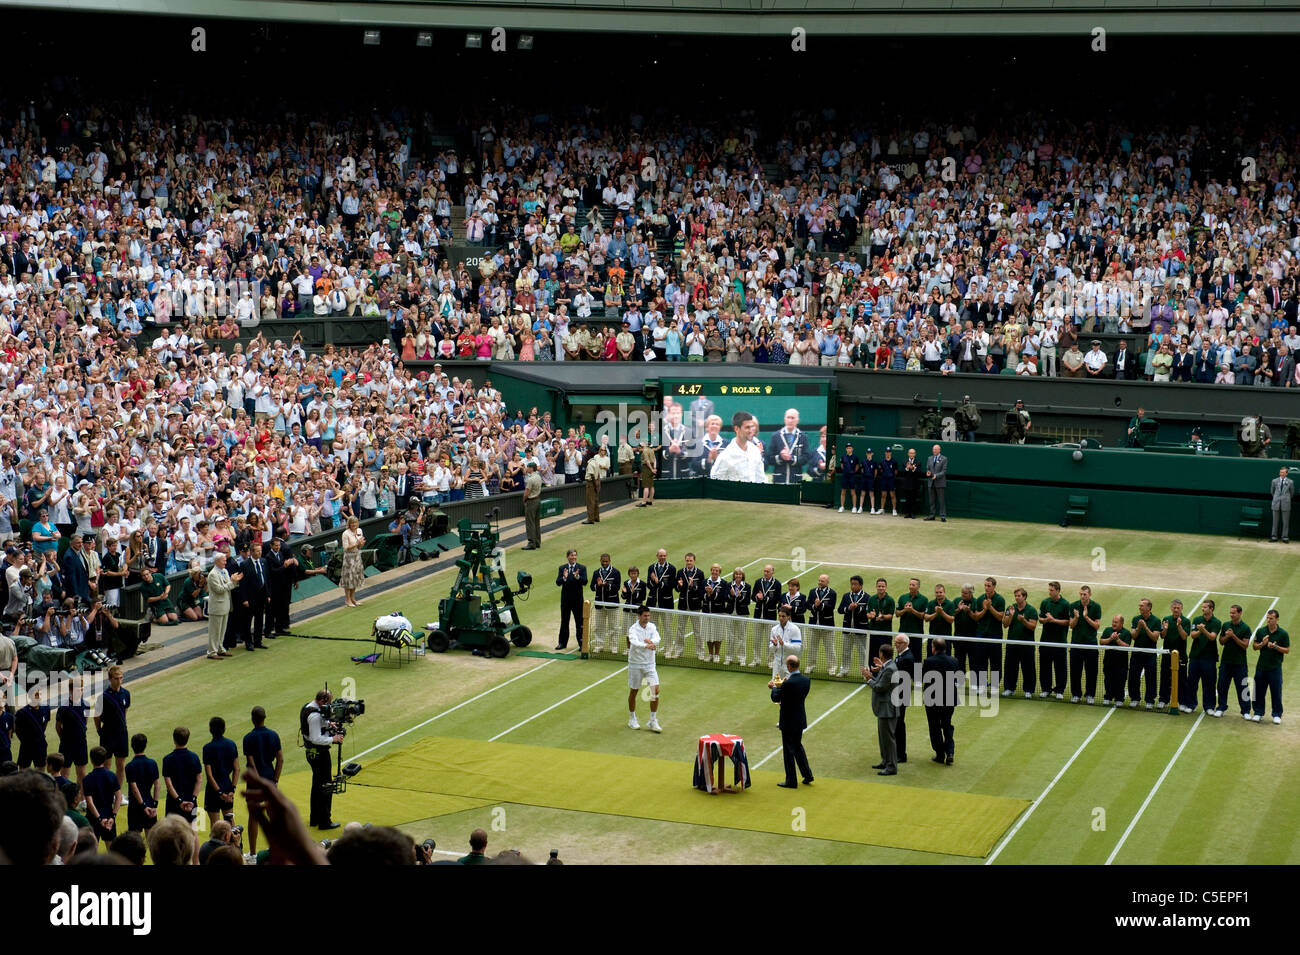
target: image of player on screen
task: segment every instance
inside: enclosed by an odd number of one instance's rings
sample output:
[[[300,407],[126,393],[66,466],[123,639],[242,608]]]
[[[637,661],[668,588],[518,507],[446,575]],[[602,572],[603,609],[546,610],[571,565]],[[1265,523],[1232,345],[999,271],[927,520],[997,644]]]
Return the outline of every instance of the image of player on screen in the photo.
[[[762,450],[755,438],[758,428],[757,418],[745,411],[736,411],[732,421],[735,436],[717,456],[709,475],[715,480],[736,481],[752,483],[766,483]]]

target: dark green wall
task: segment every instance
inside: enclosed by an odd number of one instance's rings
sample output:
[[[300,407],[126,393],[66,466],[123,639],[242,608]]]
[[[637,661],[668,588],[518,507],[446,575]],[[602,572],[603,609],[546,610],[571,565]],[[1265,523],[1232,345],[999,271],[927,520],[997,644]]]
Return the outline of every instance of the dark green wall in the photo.
[[[1121,449],[1088,450],[1075,462],[1072,449],[990,444],[945,442],[940,445],[949,460],[948,510],[951,516],[1053,523],[1064,519],[1068,496],[1077,495],[1090,498],[1090,525],[1164,531],[1237,534],[1242,506],[1268,507],[1270,482],[1278,473],[1279,461],[1185,455]],[[886,446],[893,447],[895,460],[905,461],[908,447],[914,447],[923,466],[935,442],[855,435],[837,438],[837,455],[842,458],[846,441],[851,441],[860,455],[869,446],[879,461]]]

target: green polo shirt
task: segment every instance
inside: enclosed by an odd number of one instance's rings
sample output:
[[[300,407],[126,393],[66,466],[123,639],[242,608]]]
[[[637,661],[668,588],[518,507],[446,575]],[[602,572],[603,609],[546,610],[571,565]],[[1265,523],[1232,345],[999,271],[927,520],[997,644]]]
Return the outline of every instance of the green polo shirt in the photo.
[[[1132,623],[1133,647],[1147,649],[1155,649],[1157,645],[1156,637],[1159,633],[1161,626],[1161,620],[1153,614],[1145,619],[1146,626],[1154,633],[1149,633],[1138,626],[1139,621],[1144,620],[1139,612],[1131,618]]]
[[[1224,666],[1238,666],[1247,664],[1247,650],[1230,638],[1222,647],[1221,662]],[[1228,622],[1220,633],[1230,633],[1241,639],[1249,641],[1251,637],[1250,627],[1242,620],[1235,623]]]
[[[887,593],[883,598],[873,593],[867,600],[867,612],[875,611],[877,615],[892,615],[895,611],[895,600]],[[868,629],[875,630],[885,626],[877,619],[871,621],[868,625]],[[895,625],[893,620],[887,625],[890,629]]]
[[[1192,637],[1191,658],[1218,661],[1218,636],[1222,629],[1222,623],[1217,617],[1211,616],[1207,622],[1203,616],[1194,619],[1191,624],[1194,633]],[[1195,629],[1199,624],[1204,624],[1204,629],[1211,635],[1207,637]]]
[[[1162,648],[1170,651],[1177,650],[1182,660],[1187,660],[1187,640],[1179,634],[1173,615],[1163,618],[1164,632],[1162,643]],[[1183,616],[1181,620],[1182,629],[1190,635],[1193,625],[1187,617]]]
[[[903,613],[904,608],[913,607],[920,613],[925,613],[929,605],[928,599],[919,593],[914,597],[908,593],[900,597],[897,603],[897,629],[901,632],[911,634],[919,634],[924,633],[924,617]]]
[[[977,632],[978,636],[1001,638],[1003,629],[1001,619],[1006,607],[1006,602],[1002,595],[995,592],[991,598],[982,594],[974,597],[974,609],[978,611],[984,608],[984,600],[989,599],[992,613],[987,611],[977,622]]]
[[[953,631],[953,624],[941,616],[936,616],[930,622],[929,634],[936,636],[951,636]],[[936,614],[940,608],[950,615],[954,614],[954,602],[945,598],[942,602],[932,599],[927,606],[927,613]]]
[[[140,581],[140,593],[147,599],[162,595],[168,585],[166,579],[162,574],[153,574],[151,581]],[[153,607],[154,612],[159,614],[173,611],[174,607],[169,596],[147,606]]]
[[[1256,673],[1265,672],[1281,669],[1283,661],[1283,654],[1274,649],[1265,647],[1260,649],[1257,660]],[[1266,639],[1276,642],[1280,646],[1289,648],[1289,634],[1280,627],[1271,635],[1266,627],[1261,627],[1255,634],[1255,641]]]
[[[1039,610],[1039,618],[1048,615],[1067,622],[1058,624],[1044,621],[1041,626],[1041,643],[1058,643],[1062,644],[1067,643],[1068,621],[1070,615],[1070,603],[1062,597],[1058,597],[1054,600],[1049,598],[1042,601]]]
[[[1013,604],[1008,611],[1012,616],[1006,634],[1008,639],[1034,641],[1034,632],[1030,625],[1038,621],[1038,613],[1031,604],[1027,602],[1023,609],[1017,607]]]
[[[1079,616],[1078,621],[1072,631],[1071,643],[1075,644],[1096,646],[1098,642],[1098,633],[1103,611],[1101,605],[1095,601],[1089,601],[1086,615],[1081,601],[1075,601],[1070,604],[1071,617],[1077,612]],[[1089,619],[1097,621],[1096,625],[1089,623]]]

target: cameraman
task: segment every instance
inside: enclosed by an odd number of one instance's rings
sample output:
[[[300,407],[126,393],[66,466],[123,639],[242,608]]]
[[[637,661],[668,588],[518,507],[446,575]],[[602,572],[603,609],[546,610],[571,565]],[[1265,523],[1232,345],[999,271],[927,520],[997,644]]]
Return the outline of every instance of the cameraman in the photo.
[[[27,566],[21,566],[16,580],[9,586],[7,603],[4,612],[4,622],[14,628],[15,633],[19,632],[25,625],[32,604],[33,592],[33,576],[31,568]]]
[[[306,757],[312,772],[309,825],[324,830],[338,828],[340,824],[331,820],[333,784],[331,744],[342,743],[344,737],[327,718],[329,704],[332,700],[332,694],[326,688],[318,691],[313,701],[305,705],[300,712],[300,730],[306,752]]]
[[[70,646],[71,618],[75,605],[75,599],[69,597],[60,602],[49,601],[45,603],[34,612],[32,617],[33,629],[31,636],[43,645],[58,648]]]
[[[1003,433],[1008,443],[1023,445],[1032,426],[1029,412],[1025,409],[1023,400],[1019,399],[1015,403],[1015,407],[1007,413],[1003,428]]]

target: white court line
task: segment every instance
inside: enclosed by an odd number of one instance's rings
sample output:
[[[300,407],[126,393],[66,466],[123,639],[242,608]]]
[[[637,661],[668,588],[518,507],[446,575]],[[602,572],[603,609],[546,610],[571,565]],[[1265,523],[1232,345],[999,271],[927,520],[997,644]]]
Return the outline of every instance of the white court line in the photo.
[[[557,661],[551,659],[493,687],[438,714],[397,734],[382,742],[352,757],[353,761],[359,759],[457,710],[484,697]]]
[[[994,576],[1000,579],[1040,582],[1045,583],[1057,580],[1070,583],[1097,584],[1102,578],[1095,578],[1091,580],[1064,578],[1065,577],[1049,578],[1022,576],[1013,574],[944,570],[887,565],[870,565],[870,569],[910,571],[914,574],[932,574],[959,577],[982,581],[985,576]],[[1116,584],[1127,589],[1136,589],[1160,591],[1174,593],[1186,593],[1185,588],[1172,588],[1134,584]],[[1222,595],[1274,600],[1279,599],[1274,595],[1268,595],[1237,592],[1214,592]],[[868,564],[825,561],[818,564],[833,567],[867,568]],[[764,557],[750,563],[782,561],[792,562],[790,558],[780,558]]]
[[[1043,791],[1031,804],[1012,829],[983,864],[991,865],[1064,775],[1082,752],[1116,711],[1116,708],[1110,708],[1097,725]]]
[[[532,721],[604,682],[628,670],[626,665],[618,670],[611,673],[552,705],[518,723],[506,730],[490,738],[489,742],[495,741]]]
[[[863,683],[807,726],[805,732],[809,731],[823,719],[828,716],[854,696],[866,688],[867,684]],[[751,768],[755,771],[776,755],[782,752],[783,747],[779,747]]]
[[[1138,811],[1122,835],[1119,841],[1106,860],[1104,865],[1111,865],[1113,861],[1140,819],[1160,787],[1189,742],[1192,735],[1204,719],[1206,712],[1202,711],[1141,805]]]
[[[1190,740],[1192,735],[1204,719],[1205,713],[1203,709],[1198,717],[1142,804],[1104,864],[1110,866],[1128,838]],[[1272,610],[1279,598],[1275,597],[1252,634],[1265,624],[1268,612]]]

